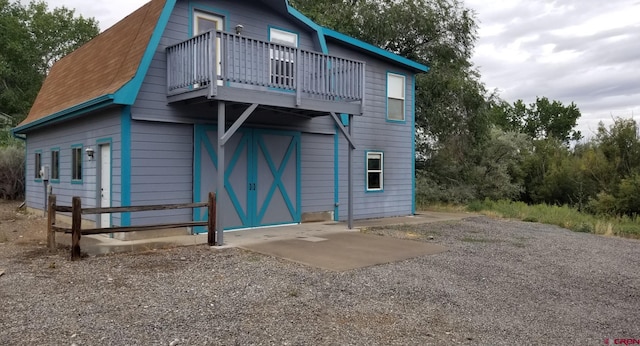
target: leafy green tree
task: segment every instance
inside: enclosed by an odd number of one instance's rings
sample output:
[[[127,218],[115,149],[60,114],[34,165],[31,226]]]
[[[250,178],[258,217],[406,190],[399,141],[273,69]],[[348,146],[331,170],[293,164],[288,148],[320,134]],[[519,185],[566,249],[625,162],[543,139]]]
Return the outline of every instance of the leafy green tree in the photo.
[[[37,94],[48,71],[53,63],[91,39],[99,33],[97,22],[93,19],[75,15],[75,11],[64,7],[49,10],[46,3],[42,1],[32,1],[28,5],[24,5],[19,1],[0,0],[0,59],[0,111],[8,114],[15,118],[15,122],[20,121],[28,112]]]
[[[535,139],[555,139],[567,144],[572,140],[578,140],[582,138],[581,133],[574,129],[581,114],[577,106],[573,102],[567,106],[558,101],[551,101],[545,97],[537,97],[536,102],[526,106],[522,100],[518,100],[511,105],[503,101],[499,102],[493,106],[489,112],[492,122],[506,131],[516,131],[524,133]]]

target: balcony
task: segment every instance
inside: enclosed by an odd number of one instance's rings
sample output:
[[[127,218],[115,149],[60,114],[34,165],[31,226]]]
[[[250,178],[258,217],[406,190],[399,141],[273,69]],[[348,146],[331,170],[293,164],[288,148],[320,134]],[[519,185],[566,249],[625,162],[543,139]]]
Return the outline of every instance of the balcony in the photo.
[[[167,98],[170,103],[185,101],[194,102],[212,100],[220,100],[247,103],[258,103],[262,105],[320,112],[347,113],[361,115],[363,110],[365,83],[365,64],[362,62],[314,52],[224,32],[209,31],[167,48]]]

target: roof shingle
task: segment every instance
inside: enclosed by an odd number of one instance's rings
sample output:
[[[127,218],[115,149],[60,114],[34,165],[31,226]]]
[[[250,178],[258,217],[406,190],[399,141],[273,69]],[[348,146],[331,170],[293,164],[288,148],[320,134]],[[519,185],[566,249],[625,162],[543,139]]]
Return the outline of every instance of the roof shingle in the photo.
[[[135,76],[142,59],[161,14],[167,0],[152,0],[84,45],[68,55],[53,65],[27,117],[19,126],[25,125],[69,108],[94,99],[101,96],[115,93]]]

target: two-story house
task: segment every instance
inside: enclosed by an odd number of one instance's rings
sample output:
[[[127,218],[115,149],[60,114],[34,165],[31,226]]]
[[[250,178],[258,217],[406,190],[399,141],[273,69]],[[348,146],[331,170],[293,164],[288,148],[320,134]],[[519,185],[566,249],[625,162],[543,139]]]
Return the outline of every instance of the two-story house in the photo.
[[[415,74],[428,71],[428,67],[318,25],[291,7],[286,0],[152,0],[53,66],[27,118],[13,132],[26,136],[27,156],[26,202],[29,208],[42,209],[45,205],[41,167],[48,166],[49,181],[60,204],[69,204],[72,196],[82,196],[84,206],[121,206],[205,201],[209,191],[217,192],[219,229],[235,229],[297,223],[315,220],[347,220],[408,215],[415,213],[414,144],[414,116]],[[139,213],[106,214],[87,219],[100,227],[129,226],[161,222],[199,221],[207,218],[202,209]]]

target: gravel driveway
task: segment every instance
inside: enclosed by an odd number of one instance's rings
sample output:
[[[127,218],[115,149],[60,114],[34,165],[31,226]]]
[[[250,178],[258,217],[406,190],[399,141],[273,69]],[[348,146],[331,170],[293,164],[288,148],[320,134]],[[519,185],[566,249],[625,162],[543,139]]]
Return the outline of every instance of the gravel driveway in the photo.
[[[213,250],[203,246],[152,251],[146,253],[87,258],[79,262],[68,262],[66,250],[50,256],[38,245],[0,245],[0,265],[6,272],[0,279],[0,344],[7,345],[331,345],[434,345],[469,344],[504,345],[523,344],[604,345],[606,338],[640,338],[640,241],[574,233],[552,226],[478,217],[457,222],[416,225],[372,230],[368,232],[439,243],[450,249],[445,253],[339,273],[321,270],[237,249]],[[20,254],[9,256],[13,251],[3,251],[10,246],[18,246]]]

